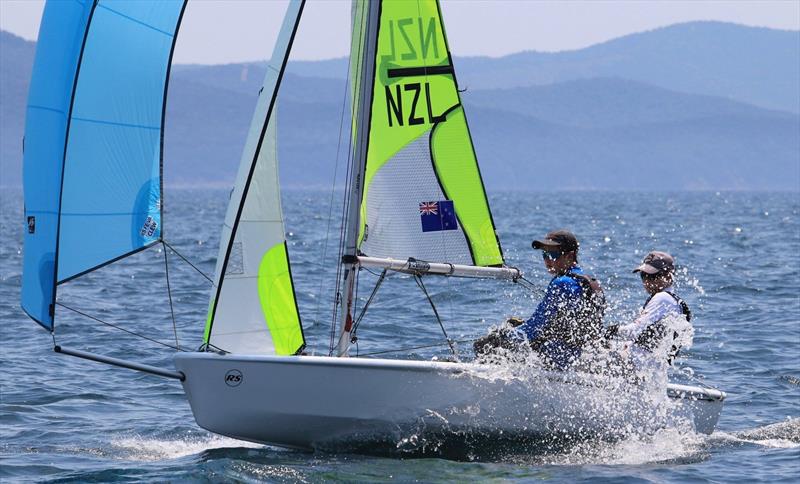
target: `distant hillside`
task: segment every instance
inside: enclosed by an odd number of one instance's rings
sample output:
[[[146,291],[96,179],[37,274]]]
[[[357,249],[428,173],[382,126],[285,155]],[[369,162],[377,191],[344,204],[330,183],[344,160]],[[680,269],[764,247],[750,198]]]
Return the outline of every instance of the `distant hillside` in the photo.
[[[800,43],[800,33],[758,29],[718,23],[692,23],[629,36],[578,51],[551,54],[523,53],[497,59],[469,58],[455,60],[465,105],[485,181],[489,188],[543,189],[562,188],[601,189],[800,189],[800,95],[800,57],[792,56]],[[233,180],[264,71],[263,63],[210,66],[173,66],[165,134],[165,183],[229,185]],[[346,59],[290,63],[278,106],[282,181],[288,186],[330,186],[337,149],[345,150],[347,136],[338,144]],[[0,153],[0,185],[19,185],[25,100],[34,44],[4,32],[0,36],[0,118],[2,149]],[[713,52],[729,52],[732,43],[740,46],[737,54],[714,60]],[[709,86],[721,79],[727,79],[718,85],[719,97]],[[754,99],[773,99],[757,103],[772,109],[753,106]],[[753,74],[751,67],[770,70]]]
[[[636,82],[616,79],[593,79],[526,88],[468,91],[462,94],[486,185],[493,188],[536,189],[560,188],[665,189],[800,189],[800,116],[791,113],[767,110],[715,97],[679,93]],[[176,76],[173,81],[166,136],[167,156],[171,163],[166,175],[182,182],[218,179],[226,173],[230,180],[237,164],[257,92],[240,92],[212,87]],[[334,171],[344,80],[312,78],[286,74],[279,106],[281,177],[286,185],[329,185]],[[196,164],[187,160],[212,160],[216,162]],[[209,120],[200,126],[193,118]],[[195,132],[180,132],[190,125]]]
[[[21,159],[22,143],[22,137],[24,130],[25,105],[35,49],[35,44],[13,35],[4,31],[0,31],[0,185],[18,184],[21,176],[19,167]]]
[[[461,97],[471,104],[509,111],[565,125],[591,128],[673,122],[716,116],[761,116],[791,119],[797,116],[787,112],[767,110],[727,99],[713,96],[679,93],[639,82],[614,78],[594,78],[562,82],[544,86],[479,90],[468,90]]]
[[[257,97],[258,88],[250,92],[236,89],[228,90],[194,81],[182,75],[175,75],[171,84],[165,132],[165,158],[170,162],[165,164],[165,176],[168,183],[196,183],[231,184],[235,175]],[[282,161],[280,168],[281,178],[286,185],[330,185],[336,151],[341,113],[341,97],[345,82],[298,77],[286,74],[277,112],[279,131],[279,149]],[[338,99],[322,94],[333,84],[337,86],[333,89],[339,94]]]
[[[467,105],[472,131],[486,186],[518,189],[592,189],[601,188],[647,190],[718,189],[763,189],[800,190],[800,122],[799,118],[763,117],[754,112],[749,115],[701,117],[670,122],[588,128],[561,125],[517,114]]]
[[[579,50],[554,53],[523,52],[498,58],[480,57],[455,58],[454,62],[458,72],[459,84],[470,89],[509,88],[551,84],[571,80],[610,77],[633,80],[676,91],[717,96],[768,108],[800,113],[800,32],[751,27],[721,22],[689,22],[625,36]],[[327,61],[294,63],[298,74],[319,77],[344,77],[347,71],[344,58]]]

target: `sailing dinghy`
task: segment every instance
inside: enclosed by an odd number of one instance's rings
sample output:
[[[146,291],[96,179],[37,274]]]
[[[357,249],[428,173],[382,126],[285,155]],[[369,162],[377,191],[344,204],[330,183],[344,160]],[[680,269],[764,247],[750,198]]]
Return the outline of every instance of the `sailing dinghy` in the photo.
[[[354,2],[351,60],[352,146],[336,303],[339,308],[339,339],[327,356],[304,356],[306,342],[294,289],[281,207],[276,140],[275,104],[305,2],[290,1],[258,99],[224,222],[202,347],[197,351],[175,354],[175,371],[57,346],[55,351],[181,380],[197,423],[210,431],[240,439],[298,448],[316,448],[343,441],[394,441],[405,432],[535,437],[550,434],[617,433],[626,429],[654,430],[680,421],[703,433],[713,432],[726,395],[718,390],[673,384],[654,392],[646,386],[574,373],[458,362],[401,360],[349,357],[349,348],[366,307],[357,308],[354,294],[362,268],[383,271],[374,292],[388,272],[409,273],[424,291],[423,277],[466,277],[518,281],[522,274],[505,263],[479,171],[437,0]],[[58,285],[153,245],[167,246],[162,225],[162,133],[171,55],[184,7],[184,1],[138,2],[100,0],[84,3],[48,2],[44,13],[29,99],[25,149],[26,231],[22,305],[30,317],[53,333]]]

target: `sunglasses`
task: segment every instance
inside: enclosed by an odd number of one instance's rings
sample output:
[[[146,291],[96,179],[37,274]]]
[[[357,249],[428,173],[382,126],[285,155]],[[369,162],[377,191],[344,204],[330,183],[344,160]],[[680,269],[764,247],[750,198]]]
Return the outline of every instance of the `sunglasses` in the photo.
[[[542,251],[542,254],[543,260],[547,260],[554,261],[560,258],[563,254],[563,252],[559,251]]]
[[[642,280],[653,280],[663,276],[664,275],[660,273],[652,274],[648,274],[644,272],[640,272],[640,276]]]

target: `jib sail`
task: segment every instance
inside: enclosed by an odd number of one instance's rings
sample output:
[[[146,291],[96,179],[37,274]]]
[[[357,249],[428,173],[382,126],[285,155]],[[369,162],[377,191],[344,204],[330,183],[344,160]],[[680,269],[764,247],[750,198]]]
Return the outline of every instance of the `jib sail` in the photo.
[[[302,351],[305,343],[294,291],[286,245],[280,195],[276,146],[276,98],[303,6],[304,1],[290,1],[260,93],[229,204],[220,243],[220,249],[205,331],[205,343],[215,348],[234,353],[291,355]]]
[[[483,266],[503,265],[503,258],[489,208],[459,92],[438,3],[434,0],[397,1],[385,0],[381,3],[370,119],[357,121],[369,123],[369,135],[360,219],[359,250],[366,256],[400,259],[414,258],[432,261]]]
[[[23,177],[25,208],[24,269],[21,300],[27,314],[47,329],[53,330],[56,285],[155,244],[162,239],[162,185],[161,172],[164,111],[170,62],[185,1],[177,0],[124,2],[111,0],[84,1],[48,1],[43,14],[29,93],[25,129]]]

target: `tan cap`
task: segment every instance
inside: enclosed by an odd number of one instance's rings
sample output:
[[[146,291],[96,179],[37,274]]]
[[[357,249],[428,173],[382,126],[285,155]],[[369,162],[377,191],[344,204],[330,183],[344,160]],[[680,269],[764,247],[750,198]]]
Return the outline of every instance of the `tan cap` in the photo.
[[[643,259],[642,264],[635,268],[632,272],[642,272],[651,275],[662,273],[672,273],[674,270],[674,260],[672,256],[666,252],[656,251],[652,251]]]

